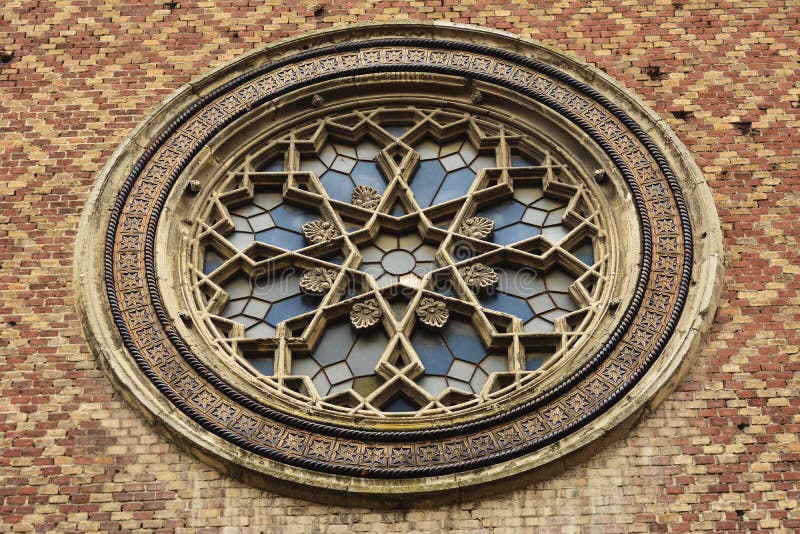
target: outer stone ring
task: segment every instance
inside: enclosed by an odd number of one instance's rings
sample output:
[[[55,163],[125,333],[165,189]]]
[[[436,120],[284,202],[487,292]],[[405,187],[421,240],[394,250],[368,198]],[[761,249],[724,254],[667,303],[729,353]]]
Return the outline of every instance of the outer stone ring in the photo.
[[[500,480],[518,481],[559,465],[662,400],[687,368],[713,318],[719,286],[721,241],[714,206],[700,172],[679,140],[649,108],[598,70],[542,46],[497,32],[439,24],[362,26],[316,33],[272,45],[239,59],[186,86],[154,111],[117,151],[102,172],[81,225],[75,281],[85,331],[111,379],[127,400],[189,451],[213,465],[257,485],[318,500],[352,500],[376,494],[389,499],[497,490]],[[353,341],[340,355],[322,355],[329,331]],[[478,356],[457,344],[461,335],[475,335]],[[532,275],[524,289],[512,284]]]

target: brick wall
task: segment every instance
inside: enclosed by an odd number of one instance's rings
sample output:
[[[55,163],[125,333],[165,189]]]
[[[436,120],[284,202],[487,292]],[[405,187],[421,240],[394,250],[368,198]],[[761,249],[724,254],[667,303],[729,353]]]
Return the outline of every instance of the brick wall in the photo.
[[[800,5],[792,1],[702,3],[683,0],[648,2],[617,1],[492,3],[464,0],[401,2],[327,1],[143,2],[5,1],[0,9],[0,370],[0,531],[218,530],[222,527],[270,532],[305,532],[315,527],[331,532],[546,527],[554,531],[739,531],[788,532],[799,528],[800,428],[798,381],[800,366],[800,244]],[[72,254],[77,225],[94,177],[113,151],[152,107],[193,77],[274,39],[340,23],[408,18],[469,23],[503,29],[536,39],[591,62],[635,91],[666,120],[686,144],[709,181],[723,225],[726,271],[718,316],[706,348],[674,394],[627,435],[559,475],[521,490],[458,505],[406,511],[331,508],[256,490],[223,475],[177,450],[124,404],[103,376],[80,331],[72,294]]]

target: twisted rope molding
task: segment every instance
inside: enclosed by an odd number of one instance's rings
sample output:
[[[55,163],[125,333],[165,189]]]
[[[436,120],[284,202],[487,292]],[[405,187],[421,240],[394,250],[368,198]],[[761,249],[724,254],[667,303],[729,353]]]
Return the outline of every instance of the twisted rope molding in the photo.
[[[689,215],[677,181],[664,156],[634,120],[594,89],[549,65],[514,53],[481,45],[431,39],[398,38],[370,40],[327,46],[262,66],[229,82],[197,101],[168,125],[144,152],[125,181],[114,204],[106,237],[104,258],[106,287],[115,323],[126,347],[148,379],[180,410],[209,431],[243,448],[273,460],[321,472],[373,478],[407,478],[466,471],[520,456],[559,440],[597,417],[624,396],[653,364],[674,330],[686,300],[691,272],[693,249]],[[307,60],[372,49],[386,49],[399,47],[466,52],[508,62],[552,78],[599,104],[623,125],[647,151],[667,183],[679,215],[683,244],[683,264],[675,303],[659,338],[632,372],[591,409],[554,430],[495,452],[457,461],[428,466],[372,467],[346,465],[300,456],[258,443],[220,424],[197,409],[164,380],[141,352],[122,313],[114,274],[119,223],[134,186],[153,158],[170,138],[195,115],[215,101],[261,76]],[[377,64],[306,78],[251,102],[212,126],[177,162],[154,201],[144,241],[145,277],[154,312],[166,336],[186,363],[209,384],[232,402],[274,422],[299,430],[341,440],[356,440],[363,451],[368,444],[403,444],[411,441],[412,455],[432,441],[467,437],[523,418],[562,396],[586,378],[608,359],[628,331],[642,304],[652,272],[653,252],[652,226],[645,199],[634,173],[623,157],[587,120],[553,98],[497,75],[453,66],[409,63],[405,64]],[[194,356],[174,329],[161,299],[155,275],[154,248],[156,227],[165,201],[178,176],[201,148],[232,121],[265,102],[304,87],[339,77],[383,72],[428,72],[468,77],[512,89],[547,106],[576,124],[598,144],[618,168],[632,194],[642,233],[642,262],[632,300],[605,345],[579,369],[555,387],[520,405],[481,420],[440,428],[415,431],[381,431],[326,424],[307,420],[264,406],[232,388],[209,370]],[[443,444],[438,444],[442,453],[446,450]],[[501,441],[493,437],[494,446]]]

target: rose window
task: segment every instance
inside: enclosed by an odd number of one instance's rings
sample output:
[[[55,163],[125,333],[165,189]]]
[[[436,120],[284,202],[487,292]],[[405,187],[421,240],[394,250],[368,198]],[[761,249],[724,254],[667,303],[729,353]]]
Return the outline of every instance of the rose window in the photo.
[[[456,411],[490,401],[539,375],[569,352],[594,314],[607,272],[600,214],[587,194],[578,170],[533,137],[503,122],[475,113],[442,108],[385,106],[342,113],[297,125],[253,147],[228,169],[209,196],[193,242],[198,263],[193,276],[197,304],[216,342],[230,353],[232,363],[259,375],[263,384],[294,398],[304,398],[326,409],[386,417]]]
[[[690,364],[711,324],[720,283],[721,243],[713,202],[699,169],[667,124],[624,88],[593,67],[516,36],[459,26],[405,24],[355,25],[282,41],[240,58],[179,90],[133,131],[101,173],[82,220],[75,259],[78,310],[89,342],[122,396],[197,457],[253,484],[298,496],[374,506],[374,497],[406,507],[410,496],[460,498],[547,465],[549,472],[615,429],[634,422],[664,398]]]

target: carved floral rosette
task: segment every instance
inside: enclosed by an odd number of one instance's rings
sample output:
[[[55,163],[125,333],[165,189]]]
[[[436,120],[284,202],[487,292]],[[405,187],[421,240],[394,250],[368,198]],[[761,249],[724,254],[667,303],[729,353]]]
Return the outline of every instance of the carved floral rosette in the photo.
[[[485,239],[491,234],[494,229],[495,222],[485,217],[478,216],[474,216],[466,219],[459,228],[459,233],[463,234],[469,237],[480,239]]]
[[[494,287],[498,284],[499,280],[498,276],[494,269],[482,263],[475,263],[466,266],[459,269],[459,273],[462,277],[467,285],[471,289],[479,291]]]
[[[310,243],[323,243],[336,237],[339,234],[336,228],[330,221],[315,220],[304,224],[302,230],[305,237]]]
[[[333,286],[336,276],[336,270],[328,269],[317,267],[304,272],[299,283],[299,287],[307,294],[317,296],[325,295]]]
[[[82,315],[93,340],[105,340],[103,347],[124,346],[124,350],[102,350],[116,384],[134,390],[131,397],[204,452],[249,473],[289,481],[296,486],[320,484],[341,491],[356,488],[364,494],[413,493],[420,490],[442,491],[513,475],[551,461],[603,434],[591,424],[599,418],[618,424],[641,406],[680,369],[692,337],[707,328],[706,316],[713,316],[713,296],[718,267],[711,259],[717,252],[712,203],[691,211],[672,166],[678,162],[694,181],[691,202],[707,202],[698,169],[682,151],[664,153],[679,144],[660,122],[657,129],[641,105],[604,77],[606,96],[577,78],[590,68],[556,56],[548,50],[501,35],[454,29],[435,30],[436,37],[410,37],[389,26],[381,30],[392,37],[375,38],[377,28],[367,27],[350,31],[350,41],[311,39],[268,54],[234,63],[238,77],[209,77],[192,91],[181,93],[159,113],[176,113],[156,129],[141,128],[103,175],[98,200],[110,208],[102,222],[105,238],[91,238],[98,221],[82,225],[83,251],[76,268],[82,273],[97,272],[102,283],[80,282]],[[582,133],[606,160],[616,162],[608,180],[628,195],[641,238],[639,267],[601,344],[587,344],[586,364],[573,367],[562,381],[566,386],[531,392],[487,416],[448,420],[445,409],[436,424],[424,429],[401,422],[361,427],[354,420],[344,424],[295,411],[287,411],[288,401],[265,402],[210,371],[184,337],[193,334],[165,309],[158,277],[164,274],[164,243],[154,243],[154,229],[169,212],[163,205],[194,157],[231,124],[284,95],[306,90],[318,83],[355,76],[393,76],[411,83],[430,83],[438,76],[462,76],[483,85],[480,91],[531,102],[547,116]],[[330,221],[317,220],[302,229],[306,240],[321,246],[340,235]],[[444,301],[425,297],[416,312],[418,318],[436,325],[448,319]],[[459,230],[468,236],[487,237],[488,222],[474,221]],[[375,311],[367,300],[355,314],[354,326],[375,320]],[[693,268],[709,289],[696,298],[689,292]],[[696,256],[692,223],[711,233]],[[406,364],[390,352],[378,369],[399,368]],[[107,314],[90,312],[86,302],[108,302]],[[184,430],[189,420],[205,433],[203,440]],[[622,408],[619,401],[628,395],[634,400]],[[459,40],[459,31],[468,32],[472,39]],[[691,318],[684,318],[687,302],[691,303]],[[617,98],[625,102],[619,107],[609,102]],[[677,331],[682,340],[669,343]],[[409,70],[426,76],[408,77]],[[562,443],[559,451],[547,445]],[[654,366],[664,372],[647,373]],[[525,55],[514,51],[524,45]]]
[[[357,185],[354,189],[351,195],[351,201],[353,205],[367,209],[376,209],[380,202],[381,195],[377,190],[372,187],[363,185]]]
[[[449,318],[449,311],[446,305],[443,301],[434,299],[429,297],[423,297],[415,312],[420,321],[425,325],[431,328],[439,329],[445,326]]]
[[[354,304],[350,312],[350,320],[354,328],[358,330],[366,330],[375,327],[379,322],[382,315],[378,302],[372,298],[363,302]]]

